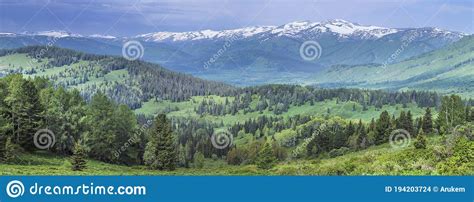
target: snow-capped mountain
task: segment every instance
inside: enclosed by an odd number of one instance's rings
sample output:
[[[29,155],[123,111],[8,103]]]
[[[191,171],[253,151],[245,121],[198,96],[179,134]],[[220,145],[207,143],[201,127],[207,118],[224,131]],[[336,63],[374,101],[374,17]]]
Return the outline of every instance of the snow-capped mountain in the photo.
[[[117,37],[109,35],[104,35],[96,34],[92,34],[94,35],[90,35],[87,37],[93,38],[108,39],[116,39]]]
[[[38,36],[44,36],[57,38],[74,37],[79,37],[77,38],[83,37],[83,36],[79,34],[75,34],[68,32],[60,30],[53,30],[49,31],[42,31],[31,33],[23,33],[27,35]]]
[[[202,40],[208,40],[227,39],[231,38],[238,39],[254,37],[265,38],[278,36],[279,37],[283,36],[297,38],[301,37],[316,36],[324,34],[334,35],[341,38],[368,39],[377,39],[392,34],[409,30],[407,29],[388,28],[375,26],[367,26],[338,19],[329,21],[321,22],[299,21],[289,23],[279,26],[260,26],[248,27],[237,29],[218,31],[210,30],[206,30],[186,32],[162,32],[150,33],[136,36],[134,38],[146,41],[163,42],[189,41]],[[435,28],[430,29],[433,34],[442,34],[454,37],[463,35],[460,33],[452,32]],[[425,28],[426,31],[430,28]]]
[[[184,41],[191,40],[214,39],[227,39],[232,37],[239,38],[251,37],[261,33],[267,32],[273,29],[273,26],[263,26],[259,27],[248,27],[240,29],[226,30],[221,31],[207,30],[198,31],[190,32],[162,32],[150,33],[136,36],[135,38],[141,39],[145,41],[153,41],[157,42],[166,41]]]
[[[116,39],[117,37],[109,35],[91,34],[93,35],[84,36],[79,34],[71,33],[66,31],[60,30],[50,30],[46,31],[30,32],[15,33],[11,33],[7,32],[3,33],[0,33],[0,36],[11,36],[9,37],[16,36],[20,37],[29,36],[37,36],[41,37],[42,36],[56,38],[65,38],[69,37],[80,38],[91,38],[112,39]]]
[[[366,26],[360,25],[356,23],[352,23],[344,20],[337,19],[323,22],[314,22],[305,21],[289,23],[275,28],[270,32],[279,36],[288,36],[293,37],[313,33],[317,34],[320,33],[332,33],[341,37],[361,36],[365,38],[379,38],[389,34],[397,33],[399,30],[395,29],[373,26]]]

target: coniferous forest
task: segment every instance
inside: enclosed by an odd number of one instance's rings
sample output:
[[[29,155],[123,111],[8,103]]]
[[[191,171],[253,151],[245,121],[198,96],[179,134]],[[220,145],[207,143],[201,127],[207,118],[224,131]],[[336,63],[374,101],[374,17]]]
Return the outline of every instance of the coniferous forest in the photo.
[[[201,79],[167,70],[155,64],[139,61],[130,61],[117,57],[93,55],[60,48],[50,47],[46,53],[41,45],[0,51],[2,76],[0,80],[0,165],[2,174],[86,174],[207,175],[433,175],[474,175],[474,100],[457,95],[415,90],[396,91],[336,88],[278,84],[244,87],[238,87]]]

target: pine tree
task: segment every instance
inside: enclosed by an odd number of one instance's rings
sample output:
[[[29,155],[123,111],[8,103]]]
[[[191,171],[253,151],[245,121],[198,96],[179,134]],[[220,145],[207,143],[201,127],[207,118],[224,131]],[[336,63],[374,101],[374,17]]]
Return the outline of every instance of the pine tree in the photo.
[[[388,141],[388,139],[390,132],[391,126],[391,122],[390,117],[387,111],[383,111],[380,116],[378,120],[376,122],[375,140],[375,144],[379,145]]]
[[[266,142],[261,150],[259,151],[257,159],[257,167],[258,167],[262,169],[269,169],[273,167],[277,160],[273,155],[272,147],[270,143],[268,142]]]
[[[74,149],[73,154],[71,158],[72,170],[75,171],[81,171],[85,169],[86,169],[87,165],[85,164],[87,164],[86,160],[87,156],[84,146],[79,142],[77,142],[74,147]]]
[[[150,139],[145,149],[144,160],[146,165],[153,169],[166,170],[174,170],[176,167],[177,159],[177,155],[175,150],[175,146],[171,124],[164,114],[160,114],[155,118],[154,126],[151,130]]]
[[[363,125],[361,120],[360,119],[357,131],[357,148],[364,149],[367,147],[367,132],[364,125]]]
[[[469,120],[470,122],[474,122],[474,108],[471,107],[470,112],[470,116]]]
[[[88,109],[87,123],[91,130],[84,134],[84,138],[86,146],[90,149],[89,156],[96,159],[107,162],[114,162],[116,158],[114,155],[116,139],[115,132],[116,126],[114,120],[114,109],[116,108],[115,104],[108,99],[105,94],[99,92],[94,95],[92,99]],[[123,144],[124,142],[120,143]]]
[[[42,108],[39,99],[38,91],[34,84],[29,80],[24,79],[21,75],[12,75],[8,77],[9,83],[8,90],[9,94],[5,98],[5,103],[8,109],[8,118],[12,127],[13,142],[28,150],[33,150],[36,148],[33,144],[33,136],[41,124],[41,120]]]
[[[426,110],[422,120],[422,125],[421,127],[424,132],[429,134],[430,133],[433,131],[433,124],[431,110],[430,108],[426,108]]]
[[[413,119],[411,112],[412,111],[408,111],[405,121],[404,125],[405,129],[406,130],[411,134],[415,134],[416,130],[415,132],[414,126]]]
[[[8,163],[9,163],[13,162],[16,158],[15,152],[16,148],[15,143],[14,145],[11,139],[12,138],[7,138],[6,142],[5,143],[5,149],[3,157],[3,162]]]
[[[405,111],[401,111],[399,116],[397,120],[396,118],[396,125],[397,129],[405,129],[404,123],[405,125],[406,121],[406,115]]]
[[[415,142],[414,145],[416,149],[425,149],[426,147],[426,139],[425,135],[423,131],[423,129],[420,129],[419,133],[418,134]]]

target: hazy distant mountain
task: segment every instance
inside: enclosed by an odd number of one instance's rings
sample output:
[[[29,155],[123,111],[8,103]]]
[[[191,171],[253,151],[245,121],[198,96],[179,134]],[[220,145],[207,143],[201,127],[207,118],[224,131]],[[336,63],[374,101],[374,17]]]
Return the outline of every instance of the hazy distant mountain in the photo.
[[[257,26],[238,29],[217,31],[205,30],[190,32],[160,32],[144,34],[127,38],[121,38],[100,35],[84,36],[58,31],[16,34],[12,33],[0,33],[0,48],[14,48],[28,45],[41,44],[48,44],[98,54],[122,55],[122,45],[127,41],[132,40],[140,40],[144,48],[144,60],[155,62],[174,70],[193,74],[204,78],[223,81],[235,84],[244,85],[267,83],[295,83],[306,82],[313,73],[317,73],[329,67],[337,65],[388,64],[399,62],[443,47],[459,40],[465,35],[461,33],[448,31],[435,28],[389,28],[361,25],[341,20],[333,20],[324,22],[312,22],[306,21],[294,22],[279,26]],[[317,51],[321,55],[314,60],[304,60],[300,54],[300,46],[307,41],[316,41],[320,46]]]
[[[411,89],[424,90],[435,90],[442,93],[454,93],[468,97],[474,97],[474,36],[467,36],[462,39],[452,44],[442,48],[395,64],[383,65],[334,66],[324,71],[314,75],[311,79],[314,83],[320,86],[331,87],[345,87],[374,88],[400,90],[407,90]]]

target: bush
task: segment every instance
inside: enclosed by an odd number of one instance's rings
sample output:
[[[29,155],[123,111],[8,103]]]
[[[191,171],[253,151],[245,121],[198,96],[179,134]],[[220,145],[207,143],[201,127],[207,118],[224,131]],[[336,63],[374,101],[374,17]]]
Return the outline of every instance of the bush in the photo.
[[[84,170],[87,166],[86,167],[87,162],[86,161],[86,156],[87,158],[86,152],[84,148],[80,143],[76,143],[74,149],[74,153],[71,159],[72,170],[75,171],[80,171]]]
[[[418,134],[415,142],[414,145],[416,149],[426,149],[426,140],[425,136],[423,132],[423,130],[420,130],[419,134]]]
[[[332,158],[339,156],[341,156],[347,154],[350,150],[350,149],[346,147],[342,147],[338,149],[334,149],[329,152],[328,155]]]
[[[205,159],[204,155],[200,152],[196,152],[194,156],[194,166],[195,168],[199,168],[200,169],[204,167],[204,163]]]

